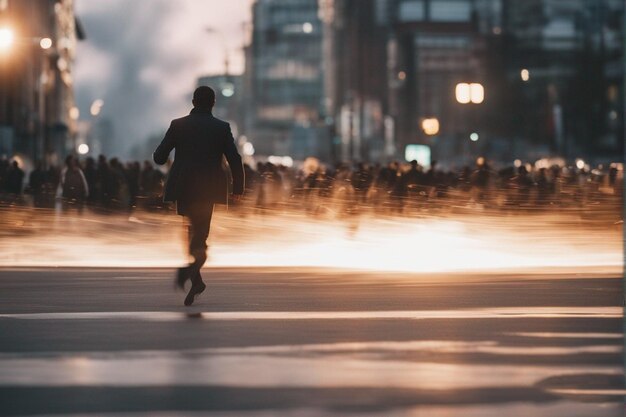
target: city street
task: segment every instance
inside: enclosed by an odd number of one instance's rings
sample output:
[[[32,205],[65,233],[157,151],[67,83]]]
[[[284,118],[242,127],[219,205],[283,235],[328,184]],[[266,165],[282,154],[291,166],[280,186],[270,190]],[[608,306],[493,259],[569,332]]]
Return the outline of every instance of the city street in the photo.
[[[618,417],[626,412],[624,192],[626,127],[624,53],[626,10],[625,0],[293,0],[233,0],[228,2],[183,0],[0,0],[0,417]]]
[[[579,273],[439,273],[425,274],[366,272],[328,268],[250,268],[212,268],[202,271],[209,288],[191,309],[182,307],[183,293],[173,291],[171,269],[5,268],[0,271],[0,415],[151,416],[395,416],[622,416],[624,395],[623,362],[622,282],[619,274],[594,274],[581,268]]]

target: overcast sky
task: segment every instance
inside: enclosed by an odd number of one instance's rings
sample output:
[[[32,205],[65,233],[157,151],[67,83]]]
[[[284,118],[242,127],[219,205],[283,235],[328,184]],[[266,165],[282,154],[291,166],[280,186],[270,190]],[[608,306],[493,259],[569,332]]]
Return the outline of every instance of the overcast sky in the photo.
[[[162,132],[173,118],[186,114],[190,108],[190,96],[199,75],[223,73],[224,45],[229,52],[231,72],[240,73],[243,68],[243,56],[241,48],[245,37],[243,24],[251,21],[251,0],[76,0],[76,12],[85,29],[88,38],[78,44],[75,72],[76,96],[82,119],[89,117],[89,108],[92,101],[99,98],[105,100],[101,116],[113,121],[117,143],[131,144],[143,140],[150,134]],[[207,33],[209,26],[223,35]],[[119,154],[123,155],[126,150],[120,149]]]

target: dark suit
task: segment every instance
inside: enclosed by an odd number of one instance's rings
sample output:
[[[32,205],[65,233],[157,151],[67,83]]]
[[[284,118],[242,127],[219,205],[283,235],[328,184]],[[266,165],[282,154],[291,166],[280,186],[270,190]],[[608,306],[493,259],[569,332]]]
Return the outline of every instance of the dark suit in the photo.
[[[171,151],[175,149],[175,159],[169,173],[164,192],[164,201],[176,202],[178,213],[187,217],[190,221],[189,232],[189,252],[201,266],[206,258],[206,240],[208,236],[214,203],[226,204],[228,200],[229,183],[223,162],[225,155],[233,178],[232,189],[233,194],[243,194],[244,186],[244,171],[241,158],[238,152],[228,123],[214,117],[209,109],[194,108],[188,116],[173,120],[163,140],[153,154],[154,162],[160,165],[166,164]]]

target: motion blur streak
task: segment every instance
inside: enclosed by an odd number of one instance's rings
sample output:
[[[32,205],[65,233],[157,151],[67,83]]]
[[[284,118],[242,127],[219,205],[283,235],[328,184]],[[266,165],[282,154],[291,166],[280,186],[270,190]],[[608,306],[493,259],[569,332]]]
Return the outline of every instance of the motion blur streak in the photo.
[[[299,214],[275,213],[242,215],[235,210],[218,209],[210,239],[209,266],[323,267],[406,272],[451,272],[504,270],[538,268],[556,268],[560,271],[580,272],[579,268],[590,267],[596,272],[620,272],[622,267],[621,224],[582,222],[578,215],[542,215],[490,216],[476,215],[405,218],[378,216],[355,216],[344,219],[317,218]],[[185,262],[183,227],[178,217],[163,214],[137,211],[131,215],[104,215],[86,211],[82,213],[59,213],[52,210],[4,208],[0,213],[0,266],[175,267]]]

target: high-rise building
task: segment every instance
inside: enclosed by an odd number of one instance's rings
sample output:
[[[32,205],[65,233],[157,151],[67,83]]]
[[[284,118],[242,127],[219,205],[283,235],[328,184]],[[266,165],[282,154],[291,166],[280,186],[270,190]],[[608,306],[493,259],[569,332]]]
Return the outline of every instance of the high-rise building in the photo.
[[[247,65],[250,87],[251,111],[249,115],[251,128],[250,137],[258,153],[268,155],[292,155],[296,157],[304,157],[312,154],[322,156],[327,152],[326,140],[322,139],[324,132],[320,125],[323,96],[322,27],[319,15],[318,0],[257,0],[253,6],[253,30]]]
[[[516,127],[525,135],[549,146],[555,152],[573,157],[582,154],[613,154],[623,149],[623,98],[619,93],[623,88],[623,73],[622,66],[624,28],[623,24],[624,4],[621,0],[503,0],[503,22],[506,66],[509,79],[518,81],[513,85],[519,96],[520,107],[518,111],[525,119]]]
[[[623,148],[623,69],[624,3],[618,0],[260,0],[255,3],[253,44],[247,49],[246,77],[253,93],[250,105],[259,149],[266,145],[274,152],[304,154],[321,145],[328,146],[328,160],[382,160],[401,157],[406,144],[430,145],[435,158],[463,164],[478,152],[500,159],[551,154],[575,157],[582,154],[615,155]]]
[[[335,0],[321,2],[324,22],[324,51],[326,92],[325,103],[325,115],[334,138],[333,153],[333,160],[379,160],[391,154],[389,143],[385,141],[385,116],[387,109],[387,44],[389,29],[389,3],[384,0]]]
[[[74,101],[73,80],[73,67],[77,40],[83,38],[84,34],[74,14],[73,0],[1,0],[0,5],[0,30],[4,31],[4,43],[0,52],[0,154],[8,155],[18,153],[29,159],[56,163],[68,153],[75,151],[75,141],[77,112]]]
[[[471,133],[476,133],[484,129],[482,119],[490,92],[487,84],[486,51],[486,37],[494,28],[498,30],[497,3],[485,1],[478,2],[470,0],[397,0],[392,13],[393,29],[390,48],[393,52],[388,63],[390,92],[390,115],[395,122],[397,143],[400,151],[409,144],[420,144],[435,147],[446,145],[447,153],[459,153],[461,144],[465,146]],[[476,94],[482,93],[482,98],[460,103],[456,96],[458,84],[475,85]],[[428,120],[430,128],[424,129],[424,120]]]

